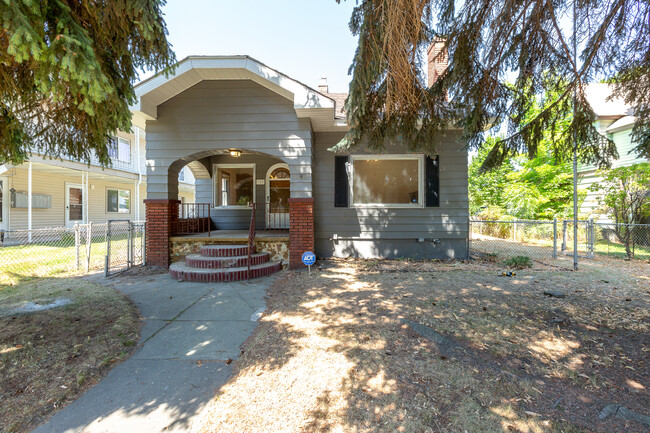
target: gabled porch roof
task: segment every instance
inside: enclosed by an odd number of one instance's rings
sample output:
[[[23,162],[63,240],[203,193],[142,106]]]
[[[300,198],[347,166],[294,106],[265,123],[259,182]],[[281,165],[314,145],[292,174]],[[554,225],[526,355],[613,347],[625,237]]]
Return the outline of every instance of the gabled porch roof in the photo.
[[[348,127],[344,120],[335,118],[335,101],[313,89],[248,56],[190,56],[177,63],[174,73],[167,75],[160,73],[141,82],[135,86],[137,101],[131,108],[134,124],[144,129],[146,120],[156,120],[158,106],[203,80],[251,80],[291,101],[299,118],[309,118],[314,131],[346,131]]]

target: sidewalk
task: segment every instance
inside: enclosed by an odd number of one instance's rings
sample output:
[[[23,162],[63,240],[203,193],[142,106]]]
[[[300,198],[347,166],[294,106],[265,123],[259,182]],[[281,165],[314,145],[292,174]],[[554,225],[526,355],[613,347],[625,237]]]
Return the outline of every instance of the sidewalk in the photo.
[[[115,368],[98,384],[81,397],[53,416],[50,421],[35,429],[33,433],[92,432],[112,433],[123,432],[186,432],[217,390],[230,376],[231,368],[225,361],[238,359],[239,347],[255,328],[257,319],[263,310],[266,290],[272,282],[272,277],[245,282],[212,284],[177,282],[165,274],[135,278],[119,278],[102,281],[111,283],[134,301],[146,321],[142,329],[140,346],[130,358]]]

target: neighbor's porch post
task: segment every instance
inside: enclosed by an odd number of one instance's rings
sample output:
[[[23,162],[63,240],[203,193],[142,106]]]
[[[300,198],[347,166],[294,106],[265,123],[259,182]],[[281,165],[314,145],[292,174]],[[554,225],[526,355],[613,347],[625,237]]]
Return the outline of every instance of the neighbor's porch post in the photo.
[[[28,242],[32,242],[32,205],[33,207],[32,200],[33,200],[32,193],[32,163],[30,160],[28,163],[28,213],[28,219],[27,223],[28,233]]]
[[[169,239],[173,235],[177,225],[179,200],[161,199],[145,199],[146,227],[146,251],[147,265],[165,267],[169,267],[170,263],[170,250]]]
[[[289,198],[290,224],[289,248],[290,254],[290,261],[289,265],[291,269],[304,268],[305,266],[302,262],[302,254],[306,251],[314,251],[314,198]]]

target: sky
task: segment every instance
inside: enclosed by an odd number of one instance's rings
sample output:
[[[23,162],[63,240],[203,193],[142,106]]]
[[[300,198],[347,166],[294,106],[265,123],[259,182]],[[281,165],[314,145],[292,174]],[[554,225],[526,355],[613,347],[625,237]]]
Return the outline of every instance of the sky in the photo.
[[[169,33],[168,39],[179,60],[191,55],[248,55],[274,69],[311,87],[316,87],[322,75],[327,77],[330,92],[347,92],[350,79],[348,72],[356,47],[356,39],[350,32],[348,25],[355,2],[350,0],[337,4],[335,0],[229,0],[169,0],[163,9]]]

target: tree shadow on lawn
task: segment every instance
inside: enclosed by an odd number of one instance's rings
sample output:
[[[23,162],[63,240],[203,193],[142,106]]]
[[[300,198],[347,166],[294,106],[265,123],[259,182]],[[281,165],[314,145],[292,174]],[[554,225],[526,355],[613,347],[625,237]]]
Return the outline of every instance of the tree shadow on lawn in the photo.
[[[52,412],[73,400],[95,383],[114,365],[122,360],[134,349],[140,325],[137,310],[128,300],[114,290],[76,278],[37,278],[22,281],[20,285],[5,287],[0,292],[0,391],[2,402],[0,413],[0,431],[25,431],[50,416]]]
[[[593,331],[585,328],[580,311],[590,309],[600,301],[579,295],[564,304],[572,324],[564,328],[554,325],[559,303],[543,296],[533,278],[499,278],[494,266],[482,271],[387,273],[373,271],[355,262],[337,262],[310,277],[305,273],[290,273],[271,290],[267,312],[255,334],[248,341],[234,377],[220,391],[208,413],[202,431],[347,431],[386,432],[519,431],[524,432],[639,431],[640,426],[613,419],[598,421],[597,412],[612,401],[642,411],[648,401],[645,391],[634,395],[623,388],[626,380],[642,385],[647,373],[647,364],[635,364],[639,371],[628,375],[621,360],[605,361],[606,352],[619,346],[631,360],[644,358],[639,348],[647,347],[647,333],[598,325]],[[418,322],[445,336],[445,342],[437,343],[416,333],[403,320]],[[602,371],[609,371],[608,379],[601,379]],[[602,367],[590,361],[601,359]],[[611,371],[624,373],[612,376]]]
[[[15,432],[28,431],[40,424],[36,431],[59,431],[114,428],[118,431],[188,431],[191,427],[192,417],[211,400],[215,389],[226,381],[232,369],[224,363],[190,360],[154,360],[129,357],[137,348],[141,318],[132,302],[114,288],[79,277],[38,279],[15,287],[0,298],[14,306],[23,305],[26,299],[41,305],[63,297],[73,301],[65,306],[27,314],[13,314],[7,304],[0,306],[0,419],[0,431]],[[154,361],[157,368],[150,368]]]

